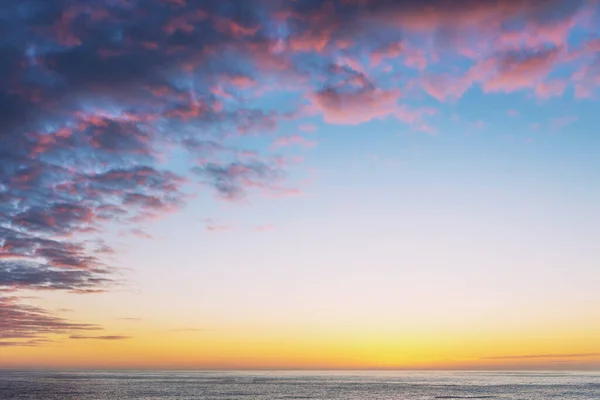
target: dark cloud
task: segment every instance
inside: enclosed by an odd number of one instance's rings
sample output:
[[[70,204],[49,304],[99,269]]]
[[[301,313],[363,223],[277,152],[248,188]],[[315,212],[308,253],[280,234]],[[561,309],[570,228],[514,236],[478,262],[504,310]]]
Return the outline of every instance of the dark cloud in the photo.
[[[31,233],[7,229],[3,231],[4,235],[0,239],[2,253],[0,259],[0,269],[5,271],[15,267],[15,262],[29,259],[39,266],[45,265],[56,268],[77,268],[85,270],[89,270],[102,264],[95,256],[88,255],[85,244],[76,242],[60,241],[33,236]],[[40,259],[44,259],[46,264],[38,262]]]
[[[104,269],[55,268],[45,264],[37,264],[33,262],[23,261],[3,261],[0,265],[0,289],[66,290],[74,292],[96,292],[104,290],[113,282],[109,275],[109,271]]]

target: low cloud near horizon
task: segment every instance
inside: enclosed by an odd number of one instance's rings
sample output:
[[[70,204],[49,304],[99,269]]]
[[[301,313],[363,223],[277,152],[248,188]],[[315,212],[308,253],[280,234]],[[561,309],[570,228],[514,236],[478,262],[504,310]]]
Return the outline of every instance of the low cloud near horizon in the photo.
[[[133,337],[129,336],[117,335],[94,336],[75,335],[72,335],[68,337],[70,338],[68,339],[82,340],[103,340],[107,341],[122,340],[130,339]]]
[[[578,353],[566,354],[558,353],[556,354],[546,354],[522,355],[504,356],[482,357],[481,356],[480,360],[515,360],[519,359],[523,360],[532,359],[550,359],[573,358],[581,358],[596,357],[600,357],[600,353]]]

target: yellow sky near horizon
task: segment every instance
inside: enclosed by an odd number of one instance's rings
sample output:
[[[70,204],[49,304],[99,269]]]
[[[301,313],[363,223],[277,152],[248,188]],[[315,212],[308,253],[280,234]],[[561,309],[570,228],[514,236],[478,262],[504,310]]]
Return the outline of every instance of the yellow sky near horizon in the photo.
[[[167,328],[163,325],[142,320],[130,321],[112,321],[111,331],[119,332],[123,337],[119,339],[70,339],[64,336],[51,336],[52,342],[37,346],[0,348],[0,368],[102,368],[167,369],[600,369],[597,339],[600,335],[600,323],[572,323],[558,328],[549,323],[519,328],[466,326],[460,329],[437,326],[407,328],[371,327],[354,324],[321,326],[292,323],[286,326],[271,324],[236,325],[208,328]],[[87,331],[84,336],[103,336],[105,331]]]

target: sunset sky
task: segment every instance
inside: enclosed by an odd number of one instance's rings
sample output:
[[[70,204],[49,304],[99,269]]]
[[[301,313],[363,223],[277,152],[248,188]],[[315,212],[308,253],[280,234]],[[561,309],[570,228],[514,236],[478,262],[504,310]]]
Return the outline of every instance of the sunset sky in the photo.
[[[312,369],[421,369],[600,369],[600,3],[592,0],[68,0],[0,1],[0,368],[85,368]]]

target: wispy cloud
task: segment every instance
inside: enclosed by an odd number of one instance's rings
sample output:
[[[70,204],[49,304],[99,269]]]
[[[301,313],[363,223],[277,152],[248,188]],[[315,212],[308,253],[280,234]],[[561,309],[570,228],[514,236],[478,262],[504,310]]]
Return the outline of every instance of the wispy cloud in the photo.
[[[205,219],[204,221],[205,225],[205,229],[210,232],[215,232],[230,231],[234,230],[234,227],[230,225],[218,223],[211,219]]]
[[[276,229],[276,226],[272,224],[265,224],[267,225],[263,225],[255,226],[254,229],[255,231],[264,232],[272,231]]]
[[[67,334],[72,332],[85,331],[96,331],[101,329],[98,325],[76,323],[55,316],[41,308],[29,305],[23,303],[24,299],[16,297],[0,297],[0,341],[0,346],[30,346],[39,345],[45,343],[44,336],[50,334]]]
[[[522,359],[520,360],[535,359],[550,359],[573,358],[579,358],[600,357],[600,353],[559,353],[555,354],[545,354],[523,355],[504,356],[484,357],[479,358],[482,360],[515,360]]]
[[[70,338],[68,339],[82,340],[95,340],[110,341],[114,341],[130,339],[133,337],[129,336],[115,335],[95,336],[73,335],[72,335],[68,337]]]
[[[18,341],[0,341],[0,347],[32,347],[44,345],[51,343],[54,343],[54,341],[45,339],[30,339],[32,340]]]
[[[271,145],[271,149],[275,150],[279,149],[283,147],[297,146],[305,148],[311,148],[317,145],[317,141],[308,140],[302,136],[298,135],[292,135],[288,136],[285,136],[275,139]]]
[[[574,123],[578,120],[578,117],[574,116],[567,116],[563,117],[558,117],[551,119],[550,123],[552,131],[559,131]]]

